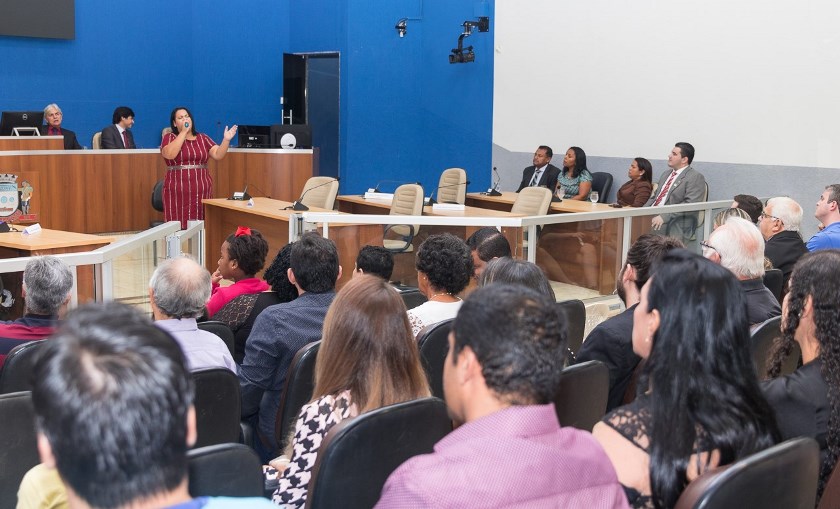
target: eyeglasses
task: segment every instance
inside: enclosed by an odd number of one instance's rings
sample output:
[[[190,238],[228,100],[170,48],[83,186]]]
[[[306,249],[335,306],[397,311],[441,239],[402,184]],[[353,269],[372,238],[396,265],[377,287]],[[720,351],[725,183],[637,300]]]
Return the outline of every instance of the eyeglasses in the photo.
[[[759,217],[760,221],[762,219],[768,218],[773,220],[777,220],[781,222],[783,221],[779,218],[775,216],[770,215],[763,212],[762,212]]]
[[[701,248],[706,249],[712,250],[720,256],[720,252],[715,248],[705,241],[701,241],[700,244]]]

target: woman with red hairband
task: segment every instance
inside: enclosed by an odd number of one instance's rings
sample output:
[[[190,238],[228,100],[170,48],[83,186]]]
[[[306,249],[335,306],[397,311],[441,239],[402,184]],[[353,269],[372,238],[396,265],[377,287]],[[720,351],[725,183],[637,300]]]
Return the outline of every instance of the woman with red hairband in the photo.
[[[258,230],[239,226],[236,233],[227,237],[221,248],[221,254],[218,264],[218,269],[213,273],[212,278],[213,287],[211,296],[207,304],[207,315],[210,319],[229,302],[240,295],[264,292],[269,289],[269,285],[264,281],[255,277],[256,273],[260,271],[264,266],[268,250],[268,244]],[[222,279],[231,280],[234,284],[223,287],[218,284]]]

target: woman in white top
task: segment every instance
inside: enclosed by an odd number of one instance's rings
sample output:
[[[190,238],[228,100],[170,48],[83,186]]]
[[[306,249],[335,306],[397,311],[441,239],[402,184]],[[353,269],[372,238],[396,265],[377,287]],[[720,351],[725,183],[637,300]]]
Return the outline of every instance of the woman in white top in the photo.
[[[408,311],[409,320],[415,337],[425,327],[455,317],[462,302],[458,294],[466,288],[473,272],[473,262],[469,247],[462,239],[447,233],[430,236],[420,245],[417,252],[415,265],[418,273],[418,287],[428,300],[423,304]]]

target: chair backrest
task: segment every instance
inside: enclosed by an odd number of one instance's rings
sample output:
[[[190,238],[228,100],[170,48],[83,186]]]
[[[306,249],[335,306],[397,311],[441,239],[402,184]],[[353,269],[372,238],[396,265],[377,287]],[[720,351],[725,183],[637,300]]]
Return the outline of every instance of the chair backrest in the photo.
[[[398,291],[404,302],[407,309],[411,309],[420,305],[428,300],[424,294],[416,287],[407,286],[400,284],[394,284],[395,289]]]
[[[511,209],[511,214],[516,214],[530,216],[537,216],[546,214],[551,203],[552,193],[549,189],[542,187],[526,187],[519,192],[515,201]]]
[[[835,466],[826,482],[823,492],[818,504],[817,509],[835,509],[840,507],[840,461]]]
[[[101,138],[102,134],[100,130],[94,134],[92,138],[92,149],[96,150],[101,149]]]
[[[390,211],[390,215],[407,215],[418,216],[422,215],[424,197],[422,185],[414,184],[405,184],[398,187],[395,191]],[[396,224],[386,227],[386,233],[390,230],[403,238],[399,240],[395,240],[383,239],[383,243],[386,248],[394,252],[412,251],[412,247],[411,243],[414,236],[419,231],[420,225],[415,225]]]
[[[289,367],[286,381],[278,409],[277,417],[275,421],[275,439],[280,451],[285,450],[286,441],[294,427],[295,422],[303,406],[311,400],[314,389],[314,371],[321,340],[303,346],[296,354]]]
[[[562,311],[565,316],[565,322],[567,325],[568,337],[568,347],[575,356],[579,351],[583,342],[586,325],[586,309],[584,303],[578,299],[573,299],[562,301],[557,303],[558,308]]]
[[[30,391],[32,387],[31,375],[35,360],[42,347],[42,340],[37,340],[18,345],[9,352],[3,365],[0,369],[0,394],[12,393],[22,391]]]
[[[389,475],[399,466],[413,456],[432,452],[434,444],[451,431],[452,427],[444,403],[438,398],[424,398],[380,408],[343,421],[332,428],[322,443],[312,473],[307,496],[306,507],[322,509],[329,508],[358,509],[373,507],[380,497],[382,489]]]
[[[747,457],[731,465],[707,472],[690,482],[675,504],[675,509],[703,509],[745,507],[753,507],[767,509],[809,509],[814,508],[819,471],[819,447],[814,439],[801,437],[789,440]]]
[[[224,322],[213,320],[207,320],[209,321],[198,322],[198,329],[210,332],[222,339],[230,351],[231,355],[233,355],[235,351],[235,343],[234,334],[230,327]]]
[[[2,431],[0,435],[0,507],[14,509],[17,498],[17,492],[21,481],[26,472],[40,462],[37,446],[34,413],[31,398],[31,393],[27,391],[0,395],[0,422],[2,422]]]
[[[163,192],[164,180],[160,180],[156,182],[153,188],[151,196],[151,204],[154,210],[159,212],[163,212],[163,198],[162,194]]]
[[[449,168],[442,172],[439,181],[437,196],[437,201],[443,203],[454,203],[465,204],[467,175],[465,170],[461,168]]]
[[[779,269],[775,268],[766,270],[762,280],[764,284],[773,294],[781,305],[782,300],[783,284],[784,279],[783,276],[783,272]]]
[[[599,361],[589,361],[567,367],[563,370],[560,384],[557,394],[554,399],[555,409],[561,426],[572,426],[579,429],[589,431],[597,424],[606,413],[609,391],[609,370],[605,364]]]
[[[215,496],[238,497],[264,497],[264,480],[260,458],[251,448],[242,444],[228,443],[197,448],[188,451],[189,487],[189,492],[192,497]]]
[[[195,371],[191,374],[195,385],[195,393],[194,404],[196,412],[197,432],[197,441],[194,447],[198,447],[239,441],[240,431],[241,400],[240,387],[237,375],[227,368],[212,368]]]
[[[309,178],[304,186],[300,196],[303,196],[301,202],[308,207],[316,207],[330,210],[334,208],[336,198],[339,188],[339,181],[333,177],[318,176]]]
[[[453,319],[449,319],[430,326],[421,331],[418,337],[418,341],[420,352],[421,362],[429,382],[431,392],[433,396],[443,399],[443,370],[445,361],[448,351],[448,336],[452,325]]]
[[[592,191],[597,191],[599,194],[599,203],[607,203],[607,197],[610,191],[613,180],[612,174],[604,172],[592,172]]]
[[[781,329],[781,316],[777,316],[769,319],[756,326],[751,332],[751,345],[754,364],[759,379],[763,379],[766,366],[773,343],[782,336]],[[789,374],[796,370],[801,353],[798,343],[794,343],[793,348],[790,354],[782,364],[781,375]]]

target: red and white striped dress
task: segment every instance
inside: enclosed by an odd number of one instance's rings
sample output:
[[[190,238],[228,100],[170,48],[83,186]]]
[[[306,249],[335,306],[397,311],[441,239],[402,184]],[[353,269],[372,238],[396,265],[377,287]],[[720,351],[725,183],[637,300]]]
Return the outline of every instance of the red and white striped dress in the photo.
[[[216,143],[207,135],[200,132],[195,140],[185,140],[179,153],[175,159],[165,159],[168,170],[165,176],[163,191],[164,213],[165,221],[177,220],[181,222],[181,228],[186,229],[188,220],[203,220],[204,216],[202,199],[212,198],[212,181],[207,166],[209,151]],[[161,147],[165,146],[172,142],[177,136],[172,133],[166,133],[162,140]]]

